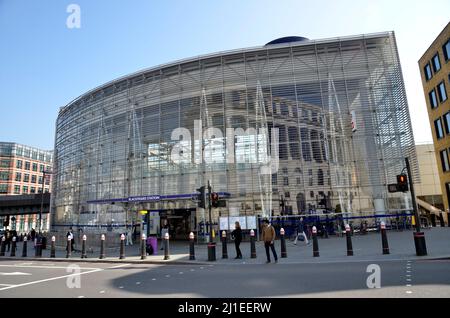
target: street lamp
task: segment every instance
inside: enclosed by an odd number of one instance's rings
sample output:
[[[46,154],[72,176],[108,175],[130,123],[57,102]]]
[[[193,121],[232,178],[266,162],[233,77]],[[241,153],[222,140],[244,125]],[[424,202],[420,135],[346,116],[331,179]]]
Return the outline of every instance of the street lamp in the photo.
[[[48,175],[52,174],[52,172],[44,169],[43,172],[42,184],[41,199],[41,206],[39,214],[39,236],[41,233],[42,223],[42,219],[43,207],[44,197],[45,181],[46,175]]]

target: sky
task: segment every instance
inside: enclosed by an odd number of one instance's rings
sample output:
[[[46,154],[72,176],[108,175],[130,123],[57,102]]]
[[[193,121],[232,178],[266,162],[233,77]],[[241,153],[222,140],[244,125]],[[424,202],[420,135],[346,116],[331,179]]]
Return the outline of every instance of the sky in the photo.
[[[146,68],[184,58],[221,51],[247,47],[260,46],[276,38],[293,35],[317,39],[395,30],[416,144],[432,140],[418,64],[419,59],[450,20],[450,0],[415,1],[393,0],[368,1],[364,0],[324,0],[320,1],[292,0],[267,1],[263,0],[189,0],[182,1],[168,0],[161,1],[141,0],[126,1],[115,0],[0,0],[0,141],[16,142],[49,150],[54,148],[55,124],[59,108],[91,89],[124,75]],[[66,11],[70,4],[77,4],[80,9],[80,28],[68,28],[66,22],[71,13]]]

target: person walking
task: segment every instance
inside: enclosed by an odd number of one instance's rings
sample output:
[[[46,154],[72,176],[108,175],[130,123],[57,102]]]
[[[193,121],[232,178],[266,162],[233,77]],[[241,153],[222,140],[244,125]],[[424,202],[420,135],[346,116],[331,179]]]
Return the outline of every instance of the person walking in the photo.
[[[75,242],[74,240],[74,236],[73,231],[71,226],[69,230],[66,235],[69,240],[70,237],[71,245],[71,251],[75,251],[74,246]],[[67,248],[66,246],[66,250],[67,252]]]
[[[5,233],[5,243],[7,247],[7,252],[9,252],[10,251],[11,243],[12,238],[10,230],[7,229]]]
[[[232,232],[231,235],[234,240],[235,243],[236,255],[235,259],[242,259],[242,254],[240,248],[240,244],[242,240],[242,231],[240,225],[240,224],[237,220],[235,223],[235,228]]]
[[[268,219],[264,219],[263,223],[264,223],[262,231],[262,238],[264,242],[266,253],[267,258],[267,262],[265,263],[271,263],[269,248],[271,249],[276,263],[278,262],[278,259],[276,251],[274,246],[274,242],[276,237],[276,235],[274,227],[270,224]]]
[[[131,235],[131,230],[129,226],[127,226],[126,229],[125,238],[126,236],[126,245],[129,246],[129,245],[132,246],[133,244],[132,238]]]
[[[300,218],[300,221],[298,226],[297,233],[294,243],[295,246],[300,235],[301,236],[304,238],[305,245],[309,245],[310,243],[308,239],[304,230],[303,218]]]

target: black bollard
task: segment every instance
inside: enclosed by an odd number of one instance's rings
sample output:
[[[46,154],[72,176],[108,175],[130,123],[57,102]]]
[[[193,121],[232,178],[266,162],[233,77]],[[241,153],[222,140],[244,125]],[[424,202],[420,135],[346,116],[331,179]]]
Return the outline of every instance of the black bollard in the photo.
[[[386,227],[384,222],[381,222],[381,230],[382,246],[383,254],[390,254],[387,237],[386,231]]]
[[[192,231],[189,235],[190,244],[189,242],[190,247],[189,256],[189,260],[195,260],[195,253],[194,238],[194,234]]]
[[[164,249],[164,260],[168,260],[170,259],[169,252],[169,234],[167,233],[165,233],[165,235],[163,239]]]
[[[82,249],[81,258],[87,258],[86,249],[86,242],[87,238],[86,235],[83,235],[82,242]]]
[[[41,247],[42,239],[41,235],[37,235],[39,236],[35,239],[35,257],[40,257],[41,255]]]
[[[285,238],[285,233],[284,228],[281,228],[280,231],[281,249],[281,258],[287,258],[287,254]]]
[[[123,234],[121,234],[120,239],[120,254],[119,259],[125,259],[125,235]]]
[[[17,256],[16,255],[16,242],[17,238],[14,236],[12,239],[12,243],[10,256],[13,257]]]
[[[50,258],[55,258],[56,256],[55,241],[56,240],[55,236],[52,236],[51,243],[51,249]]]
[[[228,258],[227,247],[227,242],[226,231],[222,231],[222,257],[223,259],[227,259]]]
[[[255,235],[254,230],[251,230],[250,233],[251,252],[251,258],[256,258],[256,252],[255,239]]]
[[[349,225],[347,224],[345,227],[346,231],[347,247],[347,256],[353,256],[353,252],[351,236],[351,229]]]
[[[99,259],[104,259],[105,257],[105,235],[103,234],[101,235],[101,239],[100,254]]]
[[[147,259],[146,258],[146,238],[145,234],[142,234],[141,241],[141,260]]]
[[[325,226],[324,229],[324,238],[327,239],[329,238],[328,231],[328,230]]]
[[[70,235],[67,239],[67,244],[66,249],[67,253],[66,254],[66,258],[70,258],[71,256],[71,239]]]
[[[5,256],[6,244],[6,239],[4,235],[1,240],[0,255],[1,256]]]
[[[318,257],[320,256],[319,251],[318,241],[317,234],[317,229],[314,225],[312,229],[313,247],[313,257]]]
[[[27,236],[24,236],[23,242],[23,246],[22,257],[27,257]]]

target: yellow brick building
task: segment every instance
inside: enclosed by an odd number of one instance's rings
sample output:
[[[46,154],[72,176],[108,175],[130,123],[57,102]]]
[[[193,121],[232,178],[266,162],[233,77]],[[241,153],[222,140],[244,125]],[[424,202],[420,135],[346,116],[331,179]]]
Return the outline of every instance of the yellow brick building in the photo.
[[[450,212],[450,110],[450,103],[449,99],[450,89],[450,22],[447,25],[420,59],[419,64],[429,118],[429,122],[431,126],[441,186],[444,199],[444,206],[447,213],[447,223]]]

